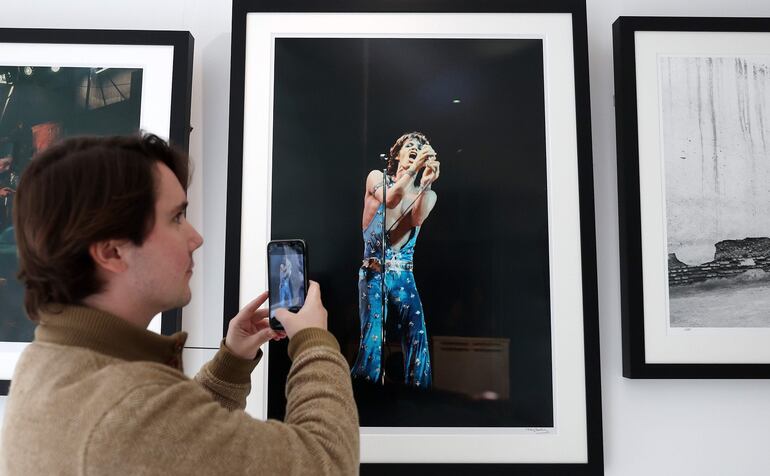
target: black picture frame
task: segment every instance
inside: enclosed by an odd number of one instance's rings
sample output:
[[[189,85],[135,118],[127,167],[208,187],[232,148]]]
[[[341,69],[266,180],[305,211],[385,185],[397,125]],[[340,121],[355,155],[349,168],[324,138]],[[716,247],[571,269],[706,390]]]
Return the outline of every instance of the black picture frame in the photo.
[[[246,266],[254,267],[253,259],[244,264],[244,252],[253,246],[242,241],[242,234],[247,227],[242,224],[244,190],[255,188],[250,178],[244,175],[245,107],[247,80],[247,18],[250,14],[269,13],[504,13],[569,13],[572,31],[571,54],[574,67],[574,109],[576,113],[576,176],[579,202],[580,264],[579,281],[582,288],[583,342],[582,354],[585,364],[586,462],[577,463],[509,464],[475,463],[449,464],[437,462],[415,464],[363,462],[361,474],[383,474],[395,471],[405,474],[456,474],[603,475],[597,291],[589,94],[586,14],[584,2],[560,0],[543,4],[532,1],[487,0],[470,3],[455,0],[442,2],[426,1],[394,1],[380,0],[361,2],[342,0],[319,2],[306,0],[282,1],[235,0],[233,4],[230,109],[230,126],[228,156],[228,184],[225,250],[225,275],[223,336],[227,332],[229,320],[244,302],[242,272]],[[460,434],[463,428],[455,428]]]
[[[169,46],[173,48],[171,71],[170,107],[168,111],[168,139],[171,144],[183,151],[187,152],[189,148],[193,55],[194,40],[189,31],[121,30],[54,29],[0,28],[0,44],[31,44],[43,49],[53,45],[92,45],[121,46],[125,45],[146,46]],[[163,335],[169,335],[181,330],[182,308],[162,312],[160,331]],[[0,380],[0,395],[8,395],[10,380]],[[80,57],[78,61],[78,66],[88,59]]]
[[[660,288],[669,289],[665,276],[646,274],[642,271],[646,263],[657,259],[662,262],[666,257],[643,252],[643,240],[652,233],[643,226],[642,200],[658,194],[652,189],[642,189],[640,175],[640,126],[639,106],[639,87],[646,86],[639,81],[636,55],[638,50],[637,33],[698,33],[704,35],[726,33],[770,33],[770,18],[668,17],[643,17],[621,16],[613,23],[613,35],[618,197],[623,365],[623,377],[647,379],[654,378],[721,379],[770,378],[770,363],[740,362],[710,358],[701,360],[695,353],[686,363],[677,358],[668,360],[650,357],[647,344],[659,338],[648,333],[644,323],[662,319],[659,312],[651,313],[646,299],[660,294]],[[664,283],[654,290],[649,286],[645,289],[645,280]],[[696,51],[693,56],[704,55],[705,47]],[[676,53],[660,50],[660,54],[682,54],[678,49]],[[735,54],[746,53],[736,45]],[[663,163],[662,153],[658,152],[658,160]],[[669,323],[670,316],[662,316]]]

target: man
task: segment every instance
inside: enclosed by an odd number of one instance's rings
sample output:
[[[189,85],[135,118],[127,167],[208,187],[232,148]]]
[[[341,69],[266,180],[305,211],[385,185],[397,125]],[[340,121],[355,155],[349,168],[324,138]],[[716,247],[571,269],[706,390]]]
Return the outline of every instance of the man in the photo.
[[[0,235],[11,226],[11,215],[13,195],[15,191],[16,181],[16,176],[13,171],[13,159],[12,150],[13,146],[10,142],[0,141]]]
[[[440,165],[435,151],[421,132],[411,132],[402,135],[390,148],[386,178],[387,190],[383,191],[383,173],[377,170],[371,171],[367,178],[362,221],[364,244],[364,258],[359,273],[359,309],[361,332],[359,353],[351,372],[353,377],[376,383],[383,382],[382,347],[385,339],[400,339],[404,358],[404,384],[425,389],[431,387],[432,377],[425,319],[413,272],[413,259],[414,249],[420,228],[436,204],[437,196],[430,186],[439,178]],[[383,228],[385,232],[385,264],[382,263],[382,242]],[[419,187],[415,185],[416,175],[422,170]]]
[[[260,346],[269,340],[283,337],[270,329],[262,305],[268,297],[264,292],[235,316],[216,356],[191,380],[182,373],[181,354],[187,334],[160,336],[145,329],[152,317],[163,310],[183,306],[190,300],[189,280],[193,270],[192,252],[202,245],[202,238],[185,218],[188,160],[155,136],[70,139],[34,158],[17,189],[14,215],[20,258],[20,278],[25,285],[25,304],[29,317],[38,322],[34,342],[27,347],[17,364],[6,407],[2,438],[3,475],[108,475],[355,474],[358,470],[359,447],[357,415],[346,363],[333,336],[326,330],[326,315],[317,283],[311,284],[305,305],[296,315],[282,309],[276,314],[290,340],[289,355],[294,361],[286,384],[287,406],[285,422],[252,420],[243,410],[250,387],[250,375],[261,355]]]
[[[290,280],[292,272],[292,266],[287,256],[284,262],[280,264],[279,277],[279,301],[289,307],[293,305],[293,298],[292,296]]]

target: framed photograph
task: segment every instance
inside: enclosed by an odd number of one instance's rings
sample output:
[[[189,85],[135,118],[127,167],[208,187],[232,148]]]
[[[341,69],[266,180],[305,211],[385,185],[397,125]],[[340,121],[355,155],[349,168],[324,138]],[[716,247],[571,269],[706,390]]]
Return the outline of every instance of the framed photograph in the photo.
[[[769,164],[770,124],[770,18],[684,18],[620,17],[614,24],[615,87],[623,334],[623,374],[631,378],[770,378],[770,211]]]
[[[21,174],[36,154],[63,138],[80,135],[132,134],[140,130],[157,134],[184,150],[188,148],[193,40],[189,32],[155,31],[0,29],[0,382],[0,394],[5,395],[19,354],[33,338],[34,326],[24,311],[23,285],[17,280],[18,260],[11,215],[15,190]],[[156,317],[149,326],[155,331],[170,334],[181,329],[181,308]]]
[[[309,278],[320,282],[330,326],[349,364],[361,422],[363,473],[446,474],[601,474],[603,470],[600,404],[595,253],[585,8],[580,2],[449,2],[338,1],[234,1],[226,251],[225,316],[234,316],[239,308],[267,287],[265,247],[270,239],[304,238],[309,252]],[[289,365],[285,342],[270,343],[259,416],[282,419],[285,411],[284,387]]]

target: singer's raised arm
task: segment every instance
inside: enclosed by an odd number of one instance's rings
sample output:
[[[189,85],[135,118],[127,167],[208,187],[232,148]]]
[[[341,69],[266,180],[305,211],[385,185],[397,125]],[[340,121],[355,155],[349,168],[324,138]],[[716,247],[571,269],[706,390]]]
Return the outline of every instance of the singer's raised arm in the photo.
[[[385,206],[388,208],[393,208],[400,204],[407,188],[413,179],[415,174],[411,174],[407,172],[394,182],[393,186],[387,189]],[[367,193],[375,197],[379,203],[383,203],[383,172],[378,170],[373,170],[368,174],[366,185]]]

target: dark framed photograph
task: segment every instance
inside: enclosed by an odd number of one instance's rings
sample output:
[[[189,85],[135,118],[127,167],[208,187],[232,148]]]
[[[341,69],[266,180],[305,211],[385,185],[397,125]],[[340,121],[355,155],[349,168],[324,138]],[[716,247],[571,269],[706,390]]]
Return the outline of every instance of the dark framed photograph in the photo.
[[[770,378],[770,234],[768,145],[770,141],[770,123],[766,119],[770,106],[770,18],[702,18],[620,17],[613,26],[614,51],[623,336],[623,374],[630,378]]]
[[[361,424],[363,473],[446,474],[457,463],[469,474],[599,474],[603,472],[599,376],[594,226],[585,9],[581,2],[441,2],[340,1],[322,5],[316,2],[240,1],[234,2],[224,315],[228,316],[267,287],[265,248],[270,239],[303,238],[311,256],[308,277],[320,282],[330,327],[349,363]],[[285,342],[270,343],[265,369],[255,387],[257,403],[249,408],[257,417],[284,418],[284,383],[289,366]]]
[[[188,32],[157,31],[0,29],[0,382],[0,394],[5,395],[18,355],[34,337],[34,324],[25,316],[23,285],[17,280],[18,262],[12,219],[13,198],[21,175],[34,156],[59,140],[72,136],[127,134],[143,131],[157,134],[184,150],[188,148],[193,40]],[[181,329],[181,309],[167,311],[154,319],[148,328],[168,335]]]

